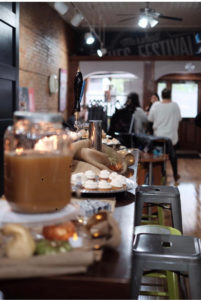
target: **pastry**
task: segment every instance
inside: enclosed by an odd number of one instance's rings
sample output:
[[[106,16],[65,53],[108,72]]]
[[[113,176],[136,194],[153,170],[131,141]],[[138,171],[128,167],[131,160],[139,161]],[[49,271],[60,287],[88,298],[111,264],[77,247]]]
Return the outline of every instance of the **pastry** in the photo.
[[[84,185],[84,188],[87,190],[94,190],[92,191],[97,190],[98,186],[98,183],[96,181],[92,180],[87,180]]]
[[[110,183],[108,181],[104,180],[100,180],[98,183],[98,190],[101,191],[108,191],[112,189],[110,188],[112,188]]]
[[[123,185],[120,179],[121,178],[116,177],[114,178],[113,178],[110,184],[111,184],[113,190],[118,190],[123,188]]]
[[[110,172],[106,170],[101,170],[99,174],[100,181],[101,180],[108,180],[109,178]]]
[[[117,176],[118,176],[118,173],[116,172],[111,172],[109,176],[110,181],[111,180]]]
[[[80,185],[84,186],[84,184],[87,179],[84,173],[81,172],[79,173],[72,174],[71,179],[71,184],[74,185],[80,184]]]
[[[85,172],[85,175],[88,180],[95,180],[96,176],[96,175],[93,171],[89,170]]]

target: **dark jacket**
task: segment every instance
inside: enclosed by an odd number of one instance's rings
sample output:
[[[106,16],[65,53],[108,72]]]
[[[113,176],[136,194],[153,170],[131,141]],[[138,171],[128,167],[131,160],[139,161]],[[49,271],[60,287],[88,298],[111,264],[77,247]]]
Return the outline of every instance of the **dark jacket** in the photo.
[[[111,119],[110,126],[108,133],[109,135],[114,136],[114,134],[115,132],[128,133],[129,131],[132,115],[132,111],[131,111],[126,108],[125,108],[118,110],[117,108]]]

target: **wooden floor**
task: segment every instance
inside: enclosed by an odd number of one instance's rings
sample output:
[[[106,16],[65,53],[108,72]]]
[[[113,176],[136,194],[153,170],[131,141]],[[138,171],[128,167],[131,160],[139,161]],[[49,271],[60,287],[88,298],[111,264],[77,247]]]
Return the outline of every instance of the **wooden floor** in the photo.
[[[177,185],[179,189],[181,198],[182,215],[183,227],[183,234],[186,235],[195,236],[201,238],[201,159],[185,159],[181,158],[183,159],[178,159],[178,172],[181,177]],[[172,171],[169,162],[167,164],[167,185],[174,185],[173,177],[172,176]]]

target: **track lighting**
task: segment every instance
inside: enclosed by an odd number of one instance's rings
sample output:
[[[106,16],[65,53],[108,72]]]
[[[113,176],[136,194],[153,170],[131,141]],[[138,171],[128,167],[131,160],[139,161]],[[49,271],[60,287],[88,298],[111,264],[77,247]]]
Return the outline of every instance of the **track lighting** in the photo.
[[[107,50],[105,47],[104,49],[102,45],[101,48],[100,47],[97,51],[97,53],[99,57],[103,57],[107,52]]]
[[[78,13],[74,15],[70,22],[73,26],[78,27],[84,18],[82,14]]]
[[[86,32],[84,36],[86,43],[86,44],[90,45],[94,43],[95,39],[92,33],[91,32],[87,32],[87,34]]]
[[[60,14],[63,15],[67,13],[68,9],[69,9],[67,4],[63,2],[55,2],[54,5],[55,10]]]
[[[104,56],[107,52],[107,49],[103,47],[103,46],[105,42],[105,34],[103,26],[102,28],[102,32],[101,31],[101,26],[99,29],[99,33],[97,33],[95,28],[91,25],[86,17],[79,8],[80,7],[75,4],[77,3],[72,3],[73,6],[76,12],[76,14],[70,22],[72,25],[78,27],[82,20],[84,20],[87,25],[89,29],[88,29],[89,31],[84,34],[84,38],[87,45],[92,45],[95,41],[95,39],[99,42],[100,46],[100,47],[97,51],[97,55],[100,57]],[[101,37],[101,32],[102,34],[102,36]]]

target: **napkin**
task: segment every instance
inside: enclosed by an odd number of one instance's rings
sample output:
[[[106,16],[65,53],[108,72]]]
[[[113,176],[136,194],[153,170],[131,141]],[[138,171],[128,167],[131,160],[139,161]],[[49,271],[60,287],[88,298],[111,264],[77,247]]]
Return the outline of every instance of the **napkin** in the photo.
[[[78,150],[76,154],[76,158],[79,158],[79,160],[84,161],[91,164],[92,165],[101,170],[104,169],[110,170],[109,169],[110,162],[106,154],[101,152],[94,149],[86,148],[82,148]]]
[[[109,170],[118,171],[123,174],[124,173],[125,173],[127,169],[127,165],[126,161],[123,156],[113,149],[105,145],[102,145],[102,151],[99,151],[95,149],[90,148],[90,144],[88,139],[84,141],[80,141],[73,143],[72,147],[73,157],[74,160],[86,162],[100,170],[105,169]]]
[[[86,199],[72,198],[72,202],[80,208],[80,215],[85,217],[89,217],[101,211],[108,211],[113,212],[115,208],[116,200],[115,198],[106,198],[102,199],[98,198]]]
[[[89,163],[82,161],[77,160],[73,160],[71,170],[72,170],[72,174],[75,173],[75,174],[77,173],[84,172],[90,170],[95,171],[93,172],[97,175],[99,175],[100,171],[100,169],[96,167]]]

